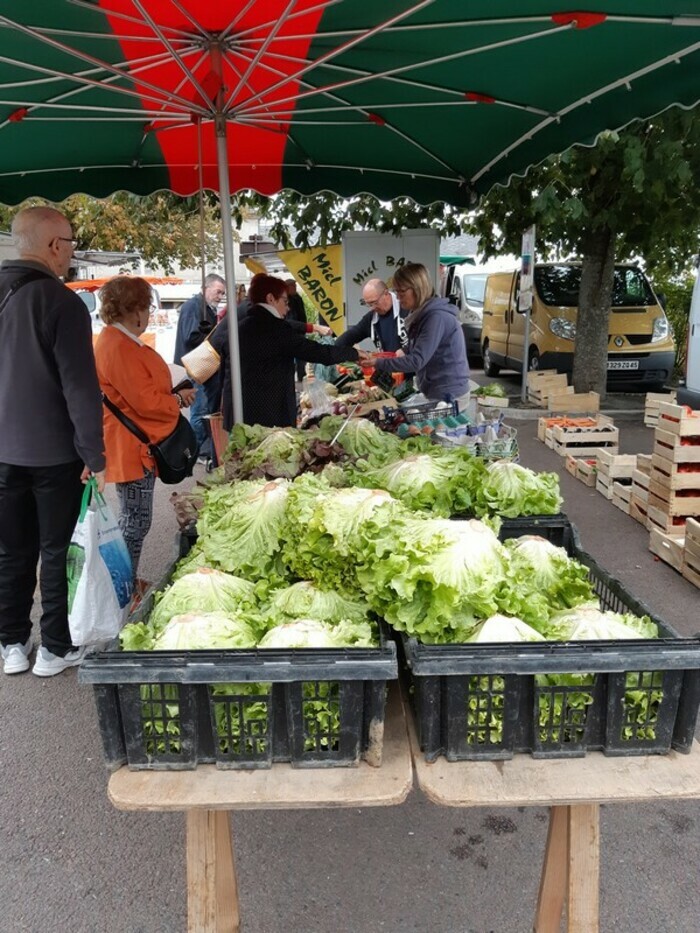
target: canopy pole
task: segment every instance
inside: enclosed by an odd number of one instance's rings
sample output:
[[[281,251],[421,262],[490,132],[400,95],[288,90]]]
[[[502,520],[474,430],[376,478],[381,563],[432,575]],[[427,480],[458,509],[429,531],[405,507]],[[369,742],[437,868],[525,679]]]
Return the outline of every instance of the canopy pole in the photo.
[[[219,194],[224,256],[224,273],[226,282],[229,352],[234,425],[243,422],[242,392],[235,273],[231,204],[227,142],[227,118],[222,106],[224,98],[224,87],[221,51],[218,44],[214,42],[211,47],[211,58],[214,72],[218,75],[220,84],[216,100],[215,127]]]

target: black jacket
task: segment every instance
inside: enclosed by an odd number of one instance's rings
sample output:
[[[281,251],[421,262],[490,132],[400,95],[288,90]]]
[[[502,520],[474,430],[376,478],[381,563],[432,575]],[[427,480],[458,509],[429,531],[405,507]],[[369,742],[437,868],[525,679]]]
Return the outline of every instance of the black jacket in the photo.
[[[295,390],[295,359],[328,365],[345,361],[356,361],[359,355],[353,347],[345,348],[323,345],[307,339],[293,323],[277,318],[264,307],[257,305],[251,308],[247,316],[240,324],[239,331],[244,422],[251,424],[285,427],[296,425],[297,409]],[[228,315],[217,329],[212,342],[221,356],[223,375],[223,402],[224,428],[229,431],[233,422],[228,340]]]

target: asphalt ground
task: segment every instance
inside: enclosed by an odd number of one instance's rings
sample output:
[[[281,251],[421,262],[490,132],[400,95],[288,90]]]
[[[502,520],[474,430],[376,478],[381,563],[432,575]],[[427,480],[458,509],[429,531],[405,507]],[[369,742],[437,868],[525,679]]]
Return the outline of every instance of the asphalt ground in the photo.
[[[415,789],[401,807],[345,810],[248,811],[232,815],[244,933],[523,933],[530,930],[547,830],[546,809],[448,809],[431,804]],[[107,802],[107,780],[90,686],[79,686],[75,670],[44,681],[29,674],[0,678],[0,932],[5,933],[175,933],[186,929],[185,833],[182,813],[119,813]],[[700,804],[662,801],[656,804],[603,806],[601,816],[601,930],[622,933],[695,933],[699,928]],[[566,474],[562,460],[536,439],[536,420],[516,421],[522,462],[533,468],[559,472],[567,515],[578,525],[584,547],[633,593],[684,634],[700,630],[699,593],[677,573],[649,553],[644,529],[594,491]],[[172,558],[175,520],[168,498],[172,489],[158,486],[155,524],[147,541],[141,574],[156,580]],[[620,416],[622,452],[650,452],[653,437],[638,414]]]

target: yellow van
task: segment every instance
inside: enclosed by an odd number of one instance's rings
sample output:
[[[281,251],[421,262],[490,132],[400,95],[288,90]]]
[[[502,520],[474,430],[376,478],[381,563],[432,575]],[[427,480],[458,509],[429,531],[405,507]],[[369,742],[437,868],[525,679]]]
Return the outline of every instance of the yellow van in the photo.
[[[488,276],[484,295],[482,345],[484,373],[493,377],[503,368],[521,371],[526,355],[528,369],[548,368],[565,373],[572,373],[578,297],[581,277],[581,263],[548,263],[535,265],[533,298],[527,354],[523,353],[525,314],[518,312],[519,271],[492,274]],[[675,345],[666,315],[643,272],[636,265],[616,265],[609,323],[608,382],[609,387],[651,390],[662,387],[671,378],[675,359]]]

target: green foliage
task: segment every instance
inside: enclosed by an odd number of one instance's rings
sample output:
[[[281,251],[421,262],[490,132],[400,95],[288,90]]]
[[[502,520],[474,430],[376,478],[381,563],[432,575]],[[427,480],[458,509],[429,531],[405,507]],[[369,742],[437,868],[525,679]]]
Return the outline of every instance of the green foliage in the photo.
[[[674,277],[658,272],[654,277],[654,286],[657,293],[662,293],[666,299],[666,314],[672,327],[677,349],[675,370],[677,377],[685,372],[687,349],[687,338],[688,324],[694,280],[694,276],[688,274],[678,277]]]

